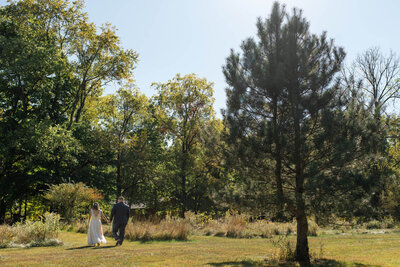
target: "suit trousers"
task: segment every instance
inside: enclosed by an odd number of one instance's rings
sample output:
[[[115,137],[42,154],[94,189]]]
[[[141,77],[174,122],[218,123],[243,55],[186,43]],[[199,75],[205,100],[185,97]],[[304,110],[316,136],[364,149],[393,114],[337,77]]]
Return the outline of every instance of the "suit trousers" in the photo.
[[[125,231],[125,230],[127,223],[115,222],[112,226],[112,230],[115,240],[119,240],[120,244],[122,244],[124,239]]]

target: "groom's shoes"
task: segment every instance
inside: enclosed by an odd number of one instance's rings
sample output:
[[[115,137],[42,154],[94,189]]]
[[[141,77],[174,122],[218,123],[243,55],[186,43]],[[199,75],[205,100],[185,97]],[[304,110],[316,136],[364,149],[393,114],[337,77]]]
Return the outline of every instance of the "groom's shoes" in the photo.
[[[121,245],[119,240],[118,239],[115,245],[116,246]]]

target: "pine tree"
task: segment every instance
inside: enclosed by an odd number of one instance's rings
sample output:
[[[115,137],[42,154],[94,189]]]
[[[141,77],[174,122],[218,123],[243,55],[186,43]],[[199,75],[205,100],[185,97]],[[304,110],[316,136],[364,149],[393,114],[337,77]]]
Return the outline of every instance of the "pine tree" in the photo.
[[[340,112],[343,104],[340,100],[340,88],[336,78],[345,54],[343,49],[335,47],[332,40],[328,40],[325,33],[318,36],[309,32],[309,24],[299,11],[295,9],[291,15],[286,13],[284,8],[275,3],[270,17],[263,23],[260,18],[257,22],[259,42],[249,39],[242,43],[243,56],[236,54],[232,51],[223,70],[229,87],[227,91],[228,99],[228,108],[225,115],[225,120],[231,131],[239,139],[247,138],[251,135],[264,136],[264,141],[271,144],[268,153],[263,154],[275,161],[275,182],[279,205],[285,204],[297,219],[297,232],[296,259],[301,262],[310,262],[307,235],[308,231],[306,193],[306,185],[313,175],[319,176],[320,172],[311,172],[312,163],[322,158],[326,158],[329,164],[321,167],[321,172],[333,167],[334,162],[329,159],[333,152],[332,145],[336,140],[334,131],[327,131],[322,119],[324,114],[334,114]],[[284,194],[282,184],[293,187]],[[270,125],[266,131],[263,130],[263,125]],[[332,120],[341,116],[327,116]],[[347,153],[344,149],[340,153]]]

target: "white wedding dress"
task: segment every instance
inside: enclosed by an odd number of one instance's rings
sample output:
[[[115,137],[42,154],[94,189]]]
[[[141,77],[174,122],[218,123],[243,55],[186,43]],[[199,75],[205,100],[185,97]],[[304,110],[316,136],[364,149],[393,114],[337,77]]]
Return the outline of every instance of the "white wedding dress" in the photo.
[[[91,212],[91,219],[89,224],[88,235],[88,245],[94,245],[98,243],[102,243],[105,244],[106,240],[103,234],[101,219],[102,210],[96,211],[93,210],[93,209],[89,212]]]

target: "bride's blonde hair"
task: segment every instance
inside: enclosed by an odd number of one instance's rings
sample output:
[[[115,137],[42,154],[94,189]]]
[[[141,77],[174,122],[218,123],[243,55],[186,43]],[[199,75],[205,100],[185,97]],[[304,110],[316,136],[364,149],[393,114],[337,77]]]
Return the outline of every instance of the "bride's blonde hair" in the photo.
[[[93,204],[93,210],[99,210],[100,208],[99,209],[99,204],[97,202]]]

